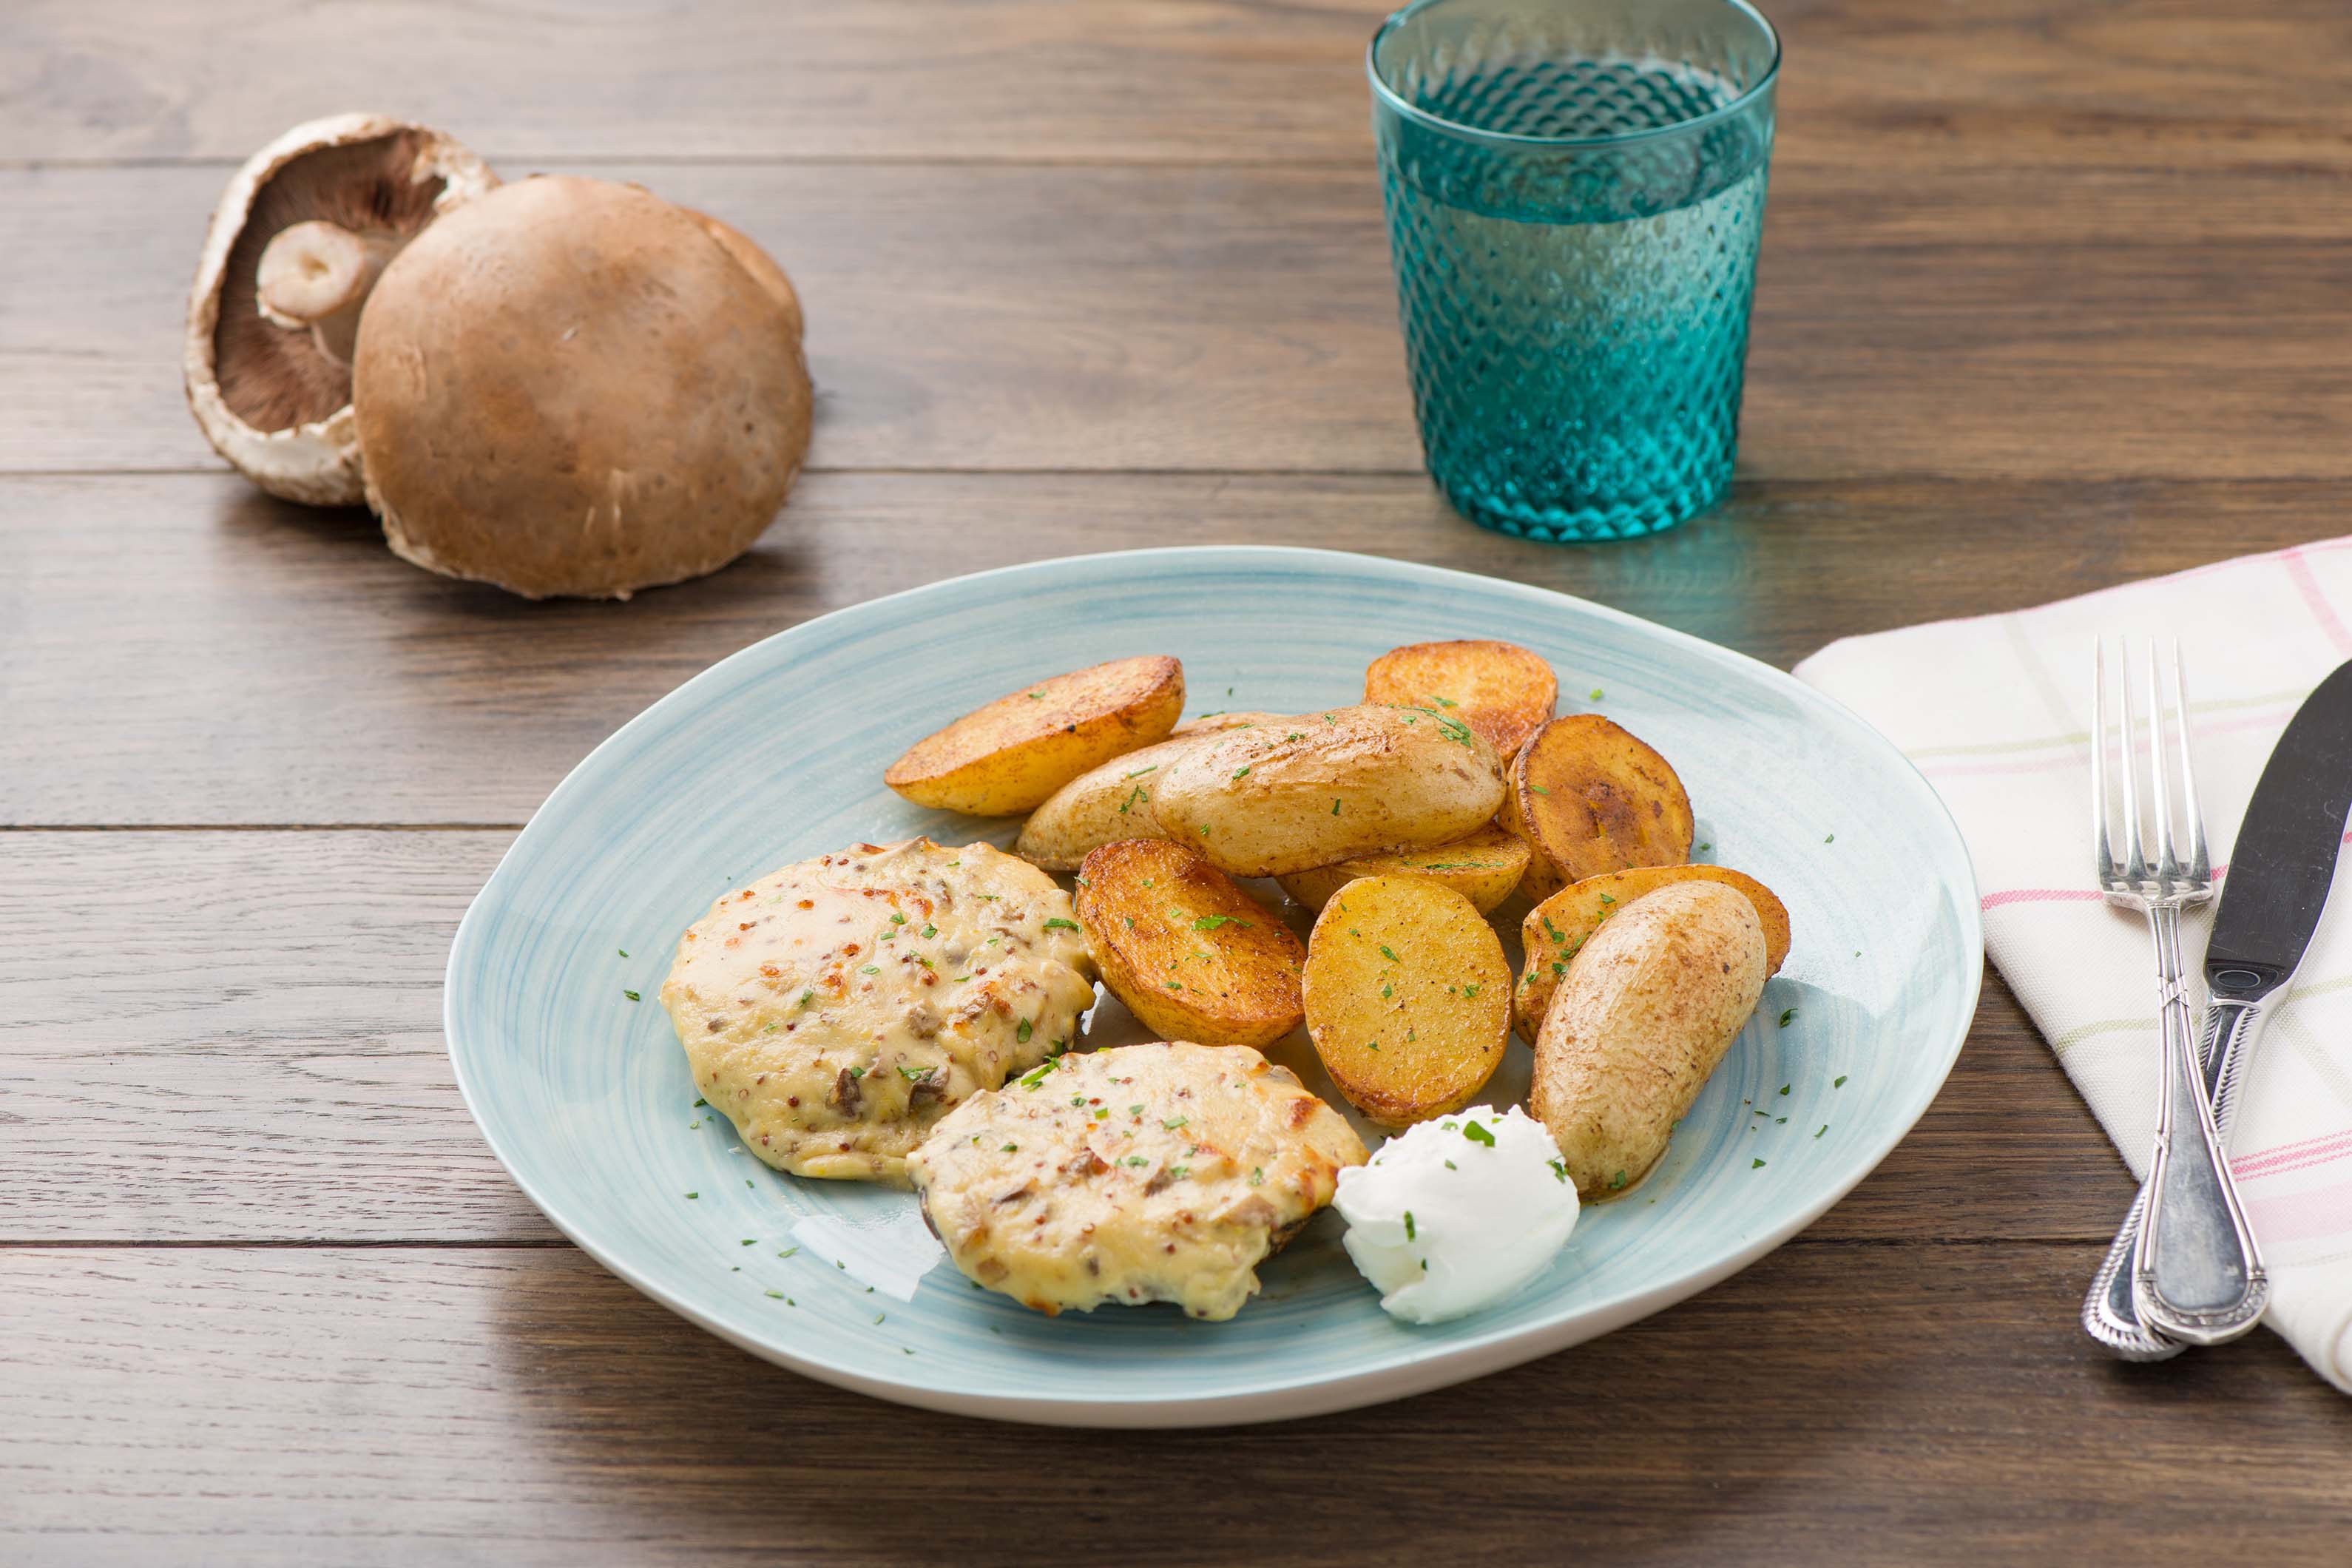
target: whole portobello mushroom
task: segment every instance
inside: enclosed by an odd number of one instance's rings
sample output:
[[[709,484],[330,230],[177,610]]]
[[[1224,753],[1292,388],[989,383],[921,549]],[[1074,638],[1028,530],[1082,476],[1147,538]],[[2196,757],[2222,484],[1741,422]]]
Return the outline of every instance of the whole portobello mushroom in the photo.
[[[493,584],[524,596],[628,597],[635,590],[709,574],[749,549],[784,502],[808,447],[813,397],[802,349],[800,305],[783,271],[740,233],[635,186],[567,176],[539,176],[499,187],[441,216],[383,266],[359,319],[351,397],[366,494],[395,553],[435,572]]]

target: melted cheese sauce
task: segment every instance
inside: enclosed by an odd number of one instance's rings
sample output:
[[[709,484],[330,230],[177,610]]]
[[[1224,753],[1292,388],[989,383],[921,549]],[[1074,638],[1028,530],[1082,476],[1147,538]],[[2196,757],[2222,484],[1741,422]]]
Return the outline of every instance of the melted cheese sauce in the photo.
[[[704,1100],[730,1118],[746,1146],[770,1164],[798,1175],[905,1183],[907,1156],[938,1121],[977,1092],[993,1089],[1075,1039],[1078,1016],[1093,1003],[1093,967],[1066,895],[1046,875],[985,844],[949,849],[921,838],[888,847],[866,845],[785,868],[721,898],[683,937],[661,994]]]
[[[959,1268],[975,1281],[1048,1315],[1109,1303],[1175,1302],[1194,1318],[1227,1320],[1260,1288],[1255,1267],[1333,1196],[1339,1170],[1367,1159],[1362,1144],[1342,1117],[1252,1048],[1178,1043],[1140,1045],[1063,1057],[994,1092],[978,1096],[944,1119],[907,1163],[928,1218]]]

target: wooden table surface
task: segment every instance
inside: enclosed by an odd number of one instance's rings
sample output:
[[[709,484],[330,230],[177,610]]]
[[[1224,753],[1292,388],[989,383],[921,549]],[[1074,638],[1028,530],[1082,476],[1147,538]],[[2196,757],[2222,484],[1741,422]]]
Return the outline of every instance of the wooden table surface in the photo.
[[[2155,1368],[2109,1363],[2074,1327],[2076,1299],[2129,1192],[2125,1170],[1996,976],[1948,1088],[1885,1165],[1811,1230],[1738,1278],[1629,1330],[1512,1373],[1383,1408],[1276,1426],[1168,1435],[1036,1431],[913,1413],[803,1380],[695,1331],[572,1250],[505,1177],[459,1103],[437,1023],[443,957],[464,906],[543,794],[596,740],[710,660],[817,613],[979,567],[1157,542],[1277,541],[1434,562],[1576,592],[1787,665],[1833,637],[2008,607],[2343,531],[2352,473],[2352,14],[2337,0],[1779,0],[1788,54],[1737,490],[1717,513],[1642,543],[1565,549],[1503,540],[1452,517],[1418,471],[1359,65],[1378,6],[1336,0],[898,0],[854,5],[17,0],[0,12],[0,1561],[37,1563],[772,1560],[861,1562],[1970,1561],[2346,1561],[2352,1535],[2352,1410],[2268,1334]],[[499,165],[624,177],[725,216],[770,247],[801,283],[821,405],[811,471],[758,550],[717,578],[617,605],[526,604],[401,564],[365,516],[276,504],[220,467],[182,405],[179,323],[205,212],[242,156],[299,118],[363,106],[443,126]]]

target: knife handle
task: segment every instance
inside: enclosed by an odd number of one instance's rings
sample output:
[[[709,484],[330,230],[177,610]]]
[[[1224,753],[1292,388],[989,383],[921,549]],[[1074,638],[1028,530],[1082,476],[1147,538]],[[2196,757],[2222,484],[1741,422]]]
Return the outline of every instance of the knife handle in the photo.
[[[2134,1304],[2143,1324],[2165,1336],[2196,1344],[2216,1344],[2249,1331],[2268,1303],[2268,1281],[2234,1186],[2191,1033],[2188,1008],[2179,979],[2178,910],[2151,911],[2169,976],[2162,1008],[2164,1068],[2154,1158],[2147,1187],[2148,1202],[2134,1266]],[[2224,1044],[2216,1043],[2216,1064],[2226,1056]]]

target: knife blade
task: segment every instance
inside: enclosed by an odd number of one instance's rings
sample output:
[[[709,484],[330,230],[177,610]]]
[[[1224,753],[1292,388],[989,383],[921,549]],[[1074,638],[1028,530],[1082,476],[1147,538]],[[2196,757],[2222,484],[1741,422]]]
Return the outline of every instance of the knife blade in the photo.
[[[2204,975],[2215,1001],[2255,1002],[2286,984],[2300,963],[2324,911],[2352,805],[2352,660],[2338,667],[2310,693],[2280,736],[2254,789],[2233,847],[2205,956]]]

